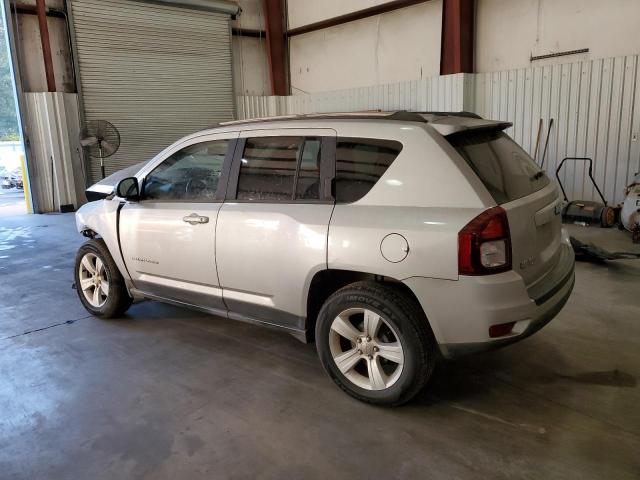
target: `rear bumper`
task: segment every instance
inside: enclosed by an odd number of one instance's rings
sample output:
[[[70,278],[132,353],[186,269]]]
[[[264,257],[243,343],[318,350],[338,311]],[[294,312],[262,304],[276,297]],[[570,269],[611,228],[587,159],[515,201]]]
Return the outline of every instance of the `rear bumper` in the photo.
[[[448,358],[500,347],[520,340],[538,331],[553,319],[566,303],[573,289],[575,279],[573,250],[563,242],[561,259],[553,270],[546,275],[543,282],[539,282],[527,289],[521,277],[513,271],[484,277],[462,277],[457,281],[451,281],[421,278],[410,278],[405,281],[419,300],[426,314],[444,357]],[[490,326],[510,322],[516,322],[511,334],[498,338],[490,338],[489,331]]]
[[[537,316],[529,320],[524,330],[520,333],[502,338],[476,343],[457,343],[441,345],[441,350],[447,358],[452,358],[469,354],[499,348],[517,342],[537,332],[549,323],[561,310],[568,300],[573,289],[575,281],[575,277],[573,272],[567,284],[555,299],[548,300],[548,307]]]

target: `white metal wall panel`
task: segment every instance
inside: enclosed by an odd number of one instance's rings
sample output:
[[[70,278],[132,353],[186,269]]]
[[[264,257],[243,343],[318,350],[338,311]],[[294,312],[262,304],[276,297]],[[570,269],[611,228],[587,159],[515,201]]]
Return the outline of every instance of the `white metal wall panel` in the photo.
[[[403,82],[350,89],[282,97],[272,96],[240,96],[237,100],[239,118],[254,118],[278,115],[333,112],[339,111],[343,112],[372,110],[457,111],[464,109],[472,99],[471,90],[464,87],[472,85],[469,74],[456,74]]]
[[[84,182],[81,160],[79,154],[79,124],[77,94],[68,93],[24,93],[25,119],[29,134],[29,170],[31,182],[31,189],[34,200],[35,213],[58,212],[61,205],[71,204],[76,208],[86,201],[84,194]]]
[[[504,75],[500,72],[475,74],[475,101],[473,109],[483,117],[508,120],[514,123],[512,135],[528,152],[533,153],[540,117],[544,123],[539,155],[541,155],[550,119],[554,119],[545,165],[550,175],[554,176],[557,165],[566,156],[591,157],[594,163],[593,173],[608,202],[617,203],[623,199],[624,188],[640,168],[640,114],[639,63],[636,55],[517,70]],[[569,165],[562,172],[561,177],[570,198],[593,199],[597,195],[590,183],[584,165]],[[515,96],[510,93],[514,76],[516,85]],[[506,95],[508,105],[505,110],[502,105]],[[515,110],[510,104],[516,101]]]
[[[234,117],[234,101],[232,79],[229,15],[166,5],[125,0],[74,0],[71,1],[85,120],[100,119],[109,121],[117,127],[121,136],[121,147],[117,153],[105,161],[107,174],[127,166],[150,158],[181,136]],[[99,162],[92,159],[91,169],[93,180],[99,179]]]

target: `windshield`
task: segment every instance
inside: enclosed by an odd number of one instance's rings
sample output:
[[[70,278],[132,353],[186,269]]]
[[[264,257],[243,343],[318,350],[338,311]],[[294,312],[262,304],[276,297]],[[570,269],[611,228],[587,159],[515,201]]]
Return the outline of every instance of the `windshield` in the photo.
[[[446,137],[474,171],[493,197],[497,204],[503,204],[529,195],[543,188],[549,184],[549,180],[546,175],[523,149],[507,135],[501,131],[489,130],[491,131],[462,132]]]

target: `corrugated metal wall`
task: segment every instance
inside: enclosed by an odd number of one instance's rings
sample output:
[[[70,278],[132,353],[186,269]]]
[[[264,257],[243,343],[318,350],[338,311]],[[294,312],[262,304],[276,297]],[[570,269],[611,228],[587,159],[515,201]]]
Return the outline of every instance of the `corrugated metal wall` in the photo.
[[[43,93],[24,93],[26,132],[28,132],[29,169],[31,190],[34,200],[34,212],[39,213],[54,212],[59,211],[61,205],[71,204],[76,208],[86,201],[84,194],[85,183],[79,144],[79,122],[77,94],[41,92]]]
[[[623,200],[623,190],[640,167],[640,97],[638,56],[627,56],[566,64],[489,73],[442,76],[422,80],[339,91],[282,97],[238,97],[238,118],[252,118],[264,116],[335,111],[354,111],[374,109],[390,110],[399,109],[412,110],[473,111],[484,117],[511,121],[515,125],[507,131],[524,149],[533,155],[540,118],[543,120],[539,157],[542,153],[550,118],[554,119],[545,166],[550,176],[555,176],[556,165],[566,156],[591,157],[594,163],[593,173],[607,200],[615,204]],[[569,198],[593,199],[595,194],[583,165],[568,163],[561,176]]]
[[[475,93],[474,111],[485,117],[512,121],[514,126],[507,132],[531,154],[535,148],[539,119],[543,118],[543,131],[540,152],[543,148],[550,119],[555,119],[550,134],[546,165],[549,172],[554,172],[559,162],[566,156],[589,157],[593,159],[593,174],[608,201],[616,203],[622,201],[624,187],[629,183],[634,173],[640,170],[640,90],[638,86],[638,56],[627,56],[566,64],[474,75]],[[583,164],[566,164],[560,175],[569,198],[592,199],[595,193]]]
[[[464,74],[433,77],[420,80],[311,94],[278,97],[274,96],[242,96],[237,98],[238,118],[255,118],[267,116],[303,113],[317,113],[337,111],[388,110],[401,109],[419,111],[437,110],[442,111],[458,111],[464,108],[465,100],[464,95],[472,91],[471,76]],[[465,89],[465,81],[468,85]]]

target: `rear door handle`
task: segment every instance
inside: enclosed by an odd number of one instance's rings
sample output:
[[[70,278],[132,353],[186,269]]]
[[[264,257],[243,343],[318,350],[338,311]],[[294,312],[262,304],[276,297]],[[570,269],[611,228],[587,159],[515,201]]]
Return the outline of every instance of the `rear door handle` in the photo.
[[[183,221],[192,225],[200,224],[204,224],[208,223],[210,217],[198,215],[197,213],[191,213],[190,215],[183,217]]]

